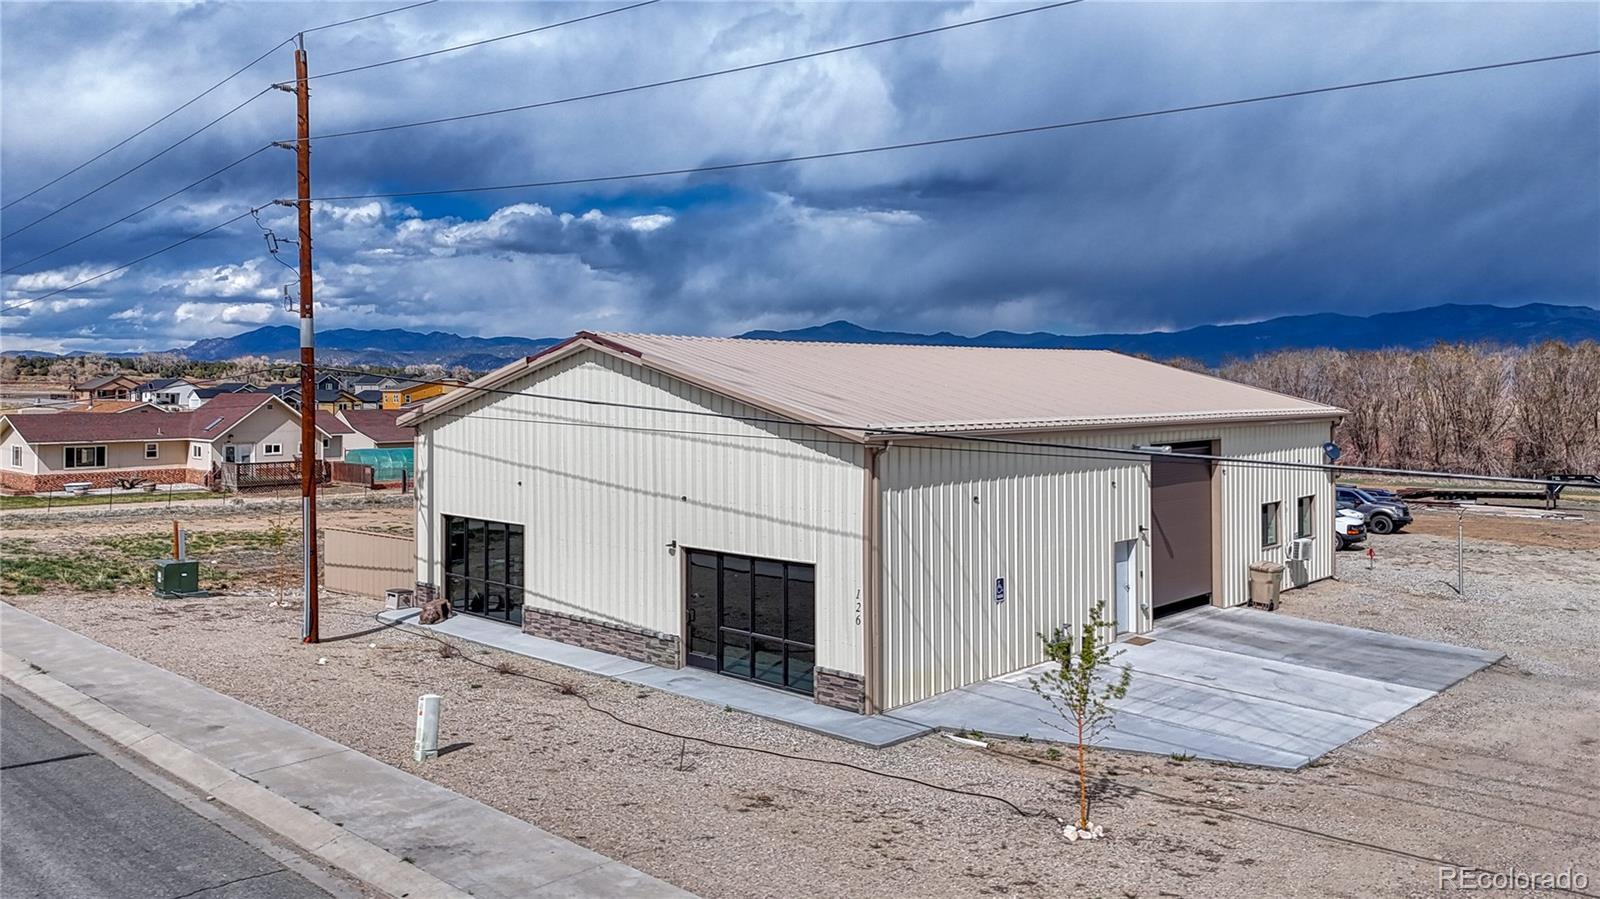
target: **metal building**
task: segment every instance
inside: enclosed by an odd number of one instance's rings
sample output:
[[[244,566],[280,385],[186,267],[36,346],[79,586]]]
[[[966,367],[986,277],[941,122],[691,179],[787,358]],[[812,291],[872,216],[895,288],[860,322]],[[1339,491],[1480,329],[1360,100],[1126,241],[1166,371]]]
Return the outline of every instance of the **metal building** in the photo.
[[[1040,632],[1083,625],[1093,604],[1104,603],[1118,633],[1144,631],[1165,610],[1196,603],[1241,604],[1253,561],[1282,561],[1290,588],[1333,575],[1331,476],[1314,468],[1249,465],[1248,461],[1318,463],[1342,410],[1110,352],[814,343],[649,335],[583,333],[423,406],[400,422],[416,426],[418,594],[445,595],[459,611],[501,620],[535,634],[671,666],[698,665],[866,713],[884,710],[1041,661]],[[1195,454],[1239,458],[1219,464]]]

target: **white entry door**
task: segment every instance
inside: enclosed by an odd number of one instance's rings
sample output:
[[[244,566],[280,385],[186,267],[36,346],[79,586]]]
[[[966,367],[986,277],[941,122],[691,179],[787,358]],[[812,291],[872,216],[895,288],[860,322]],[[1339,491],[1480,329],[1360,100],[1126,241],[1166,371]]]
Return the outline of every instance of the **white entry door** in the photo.
[[[1134,553],[1137,541],[1129,540],[1116,543],[1114,549],[1114,588],[1113,595],[1115,622],[1115,630],[1117,634],[1129,633],[1137,630],[1136,610],[1134,584]]]

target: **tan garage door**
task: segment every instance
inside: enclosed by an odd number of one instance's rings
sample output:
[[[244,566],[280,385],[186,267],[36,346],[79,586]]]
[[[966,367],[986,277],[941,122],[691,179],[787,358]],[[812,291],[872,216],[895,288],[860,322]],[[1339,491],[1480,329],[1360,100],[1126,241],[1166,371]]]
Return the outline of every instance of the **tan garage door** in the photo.
[[[1173,455],[1156,455],[1151,463],[1152,564],[1152,602],[1155,609],[1200,597],[1208,597],[1212,590],[1212,508],[1211,463],[1205,460],[1180,458],[1182,453],[1210,453],[1209,443],[1173,446]]]

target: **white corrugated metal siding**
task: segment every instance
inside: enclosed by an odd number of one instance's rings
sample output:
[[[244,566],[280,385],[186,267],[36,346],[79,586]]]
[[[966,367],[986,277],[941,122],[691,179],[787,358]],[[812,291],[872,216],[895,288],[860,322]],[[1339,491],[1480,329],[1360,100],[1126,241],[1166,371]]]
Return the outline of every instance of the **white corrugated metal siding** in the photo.
[[[1149,527],[1148,463],[1136,456],[1076,457],[1020,447],[943,440],[910,442],[890,448],[878,463],[883,492],[884,640],[885,707],[892,707],[1041,662],[1039,632],[1083,624],[1094,601],[1111,601],[1115,542],[1138,539],[1135,585],[1142,629],[1148,628],[1150,553],[1141,526]],[[1314,559],[1290,569],[1296,584],[1332,575],[1332,489],[1325,472],[1224,465],[1221,474],[1219,601],[1230,606],[1246,601],[1247,565],[1262,558],[1281,562],[1283,549],[1263,550],[1260,545],[1260,505],[1273,499],[1281,502],[1283,539],[1292,537],[1296,498],[1316,496]],[[1324,421],[1128,431],[1083,431],[1026,438],[1031,441],[1129,448],[1138,445],[1218,439],[1221,454],[1282,461],[1319,462],[1330,424]],[[1006,580],[1006,602],[995,603],[995,580]]]
[[[758,425],[733,419],[568,403],[535,397],[484,393],[420,426],[417,442],[419,580],[442,585],[439,516],[448,514],[525,524],[526,532],[525,605],[682,635],[682,547],[810,563],[816,565],[818,665],[854,673],[862,672],[860,631],[854,613],[862,573],[862,450],[844,439],[803,425]],[[586,349],[500,389],[735,415],[772,417],[765,413],[605,353]]]

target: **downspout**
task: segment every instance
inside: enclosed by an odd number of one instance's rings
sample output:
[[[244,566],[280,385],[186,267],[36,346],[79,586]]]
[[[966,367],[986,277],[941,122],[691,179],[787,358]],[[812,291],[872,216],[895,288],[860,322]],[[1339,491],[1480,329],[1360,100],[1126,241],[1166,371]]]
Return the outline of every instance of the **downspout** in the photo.
[[[889,448],[887,444],[880,446],[867,445],[864,450],[862,618],[863,622],[864,676],[864,711],[868,715],[882,713],[884,703],[882,609],[882,516],[881,487],[878,469],[879,458]]]

